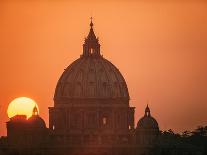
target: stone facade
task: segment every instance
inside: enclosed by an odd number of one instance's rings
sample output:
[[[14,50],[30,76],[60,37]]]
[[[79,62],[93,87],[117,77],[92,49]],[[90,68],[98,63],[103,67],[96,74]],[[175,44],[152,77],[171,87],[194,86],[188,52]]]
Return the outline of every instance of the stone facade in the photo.
[[[25,116],[16,116],[7,123],[8,136],[0,139],[0,154],[3,155],[151,155],[157,144],[159,135],[159,127],[157,122],[151,115],[148,105],[145,110],[145,115],[140,119],[135,127],[134,119],[135,107],[132,107],[128,104],[130,99],[126,82],[119,70],[109,61],[102,57],[100,50],[100,45],[98,39],[95,35],[92,20],[90,26],[90,31],[83,45],[83,52],[79,59],[75,61],[65,69],[57,84],[54,97],[54,107],[49,107],[49,128],[46,128],[45,123],[37,113],[37,109],[34,108],[33,115],[30,119],[26,120]]]
[[[62,141],[61,143],[74,145],[74,144],[83,146],[98,147],[96,148],[110,147],[113,145],[119,145],[134,144],[135,139],[134,138],[134,107],[129,107],[129,95],[127,86],[125,80],[118,69],[109,61],[104,58],[100,53],[100,45],[98,40],[93,31],[93,23],[91,22],[90,26],[92,26],[83,46],[83,53],[80,58],[75,61],[66,68],[58,82],[57,85],[54,97],[54,107],[49,107],[49,128],[52,132],[54,137]]]

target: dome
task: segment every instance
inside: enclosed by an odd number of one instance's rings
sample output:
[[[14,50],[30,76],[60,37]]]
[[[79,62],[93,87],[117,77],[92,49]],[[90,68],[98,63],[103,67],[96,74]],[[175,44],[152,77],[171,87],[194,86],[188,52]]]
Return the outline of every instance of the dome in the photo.
[[[99,58],[87,57],[89,58],[83,57],[81,58],[80,58],[74,62],[69,66],[67,68],[63,73],[61,77],[58,82],[55,93],[55,99],[66,98],[129,98],[128,93],[128,91],[126,83],[123,77],[119,71],[112,63],[105,59],[101,57]]]
[[[138,121],[137,126],[138,128],[147,129],[158,129],[159,128],[158,125],[157,121],[152,117],[150,116],[145,116],[143,117]]]
[[[111,62],[104,58],[100,53],[100,45],[94,33],[93,28],[93,22],[90,23],[91,28],[89,33],[83,45],[83,53],[80,58],[75,61],[65,69],[57,84],[54,97],[55,104],[61,103],[67,101],[71,99],[124,99],[129,100],[129,95],[127,86],[125,80],[120,72]]]
[[[43,119],[38,115],[35,115],[31,116],[28,120],[29,126],[33,128],[46,128],[46,125]]]
[[[28,120],[29,127],[36,129],[39,129],[46,128],[46,125],[43,119],[39,116],[37,106],[36,108],[36,104],[34,108],[33,107],[32,115]]]
[[[137,125],[137,129],[158,129],[159,131],[159,127],[157,122],[156,119],[153,118],[150,113],[150,108],[149,110],[148,104],[145,110],[145,114],[144,117],[143,117],[138,121]]]

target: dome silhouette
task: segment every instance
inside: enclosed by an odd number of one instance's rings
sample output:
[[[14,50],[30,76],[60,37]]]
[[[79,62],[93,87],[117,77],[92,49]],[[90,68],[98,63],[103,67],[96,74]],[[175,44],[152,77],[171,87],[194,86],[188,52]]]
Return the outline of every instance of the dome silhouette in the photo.
[[[70,98],[129,98],[127,86],[125,81],[123,77],[119,71],[112,63],[105,59],[101,57],[99,58],[87,57],[89,58],[84,57],[77,60],[70,65],[64,72],[58,82],[55,93],[55,99],[58,99],[63,97]]]
[[[39,115],[38,110],[36,106],[36,104],[34,108],[33,107],[32,115],[28,120],[28,124],[30,128],[37,129],[41,129],[46,128],[46,126],[45,122]]]
[[[31,129],[32,128],[37,128],[35,129],[40,128],[46,128],[46,125],[44,120],[38,115],[34,115],[32,116],[28,119],[28,123]]]
[[[157,122],[156,119],[151,116],[149,106],[148,108],[148,104],[145,110],[145,115],[138,121],[137,125],[137,129],[158,129],[159,131],[159,127]]]
[[[152,116],[148,117],[145,116],[141,118],[138,122],[137,126],[138,128],[149,129],[155,129],[159,128],[158,125],[157,121],[152,117],[150,117]]]
[[[90,31],[83,45],[83,53],[80,58],[75,61],[65,69],[57,84],[54,97],[55,104],[63,103],[67,103],[68,100],[73,99],[124,99],[129,100],[129,95],[127,86],[125,80],[120,72],[111,62],[104,58],[100,53],[100,45],[98,39],[95,35],[93,28],[93,24],[91,21],[90,27]]]

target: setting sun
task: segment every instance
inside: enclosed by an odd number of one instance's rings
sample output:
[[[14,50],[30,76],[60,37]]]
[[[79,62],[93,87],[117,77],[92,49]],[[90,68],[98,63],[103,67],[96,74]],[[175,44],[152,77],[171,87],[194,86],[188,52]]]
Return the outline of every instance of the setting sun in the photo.
[[[16,115],[26,115],[28,119],[31,115],[32,117],[32,111],[35,106],[37,107],[38,111],[39,111],[38,107],[35,101],[29,98],[25,97],[21,97],[17,98],[10,102],[10,103],[7,110],[8,117],[10,118]]]

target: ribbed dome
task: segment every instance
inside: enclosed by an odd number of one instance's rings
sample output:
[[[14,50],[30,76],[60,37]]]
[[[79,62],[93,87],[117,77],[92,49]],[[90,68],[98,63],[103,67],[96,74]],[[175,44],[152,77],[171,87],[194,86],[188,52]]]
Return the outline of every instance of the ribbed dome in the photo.
[[[138,121],[137,125],[137,129],[159,129],[159,127],[157,121],[151,116],[149,106],[148,108],[148,104],[145,110],[145,115]]]
[[[40,129],[41,128],[46,128],[46,125],[43,119],[38,115],[35,115],[31,116],[28,120],[29,126],[32,128]]]
[[[88,35],[83,45],[83,53],[80,58],[75,61],[65,69],[57,84],[54,97],[55,104],[63,103],[67,103],[67,101],[75,99],[123,99],[129,100],[129,95],[126,83],[123,77],[119,71],[112,63],[101,56],[100,51],[100,46],[99,41],[95,34],[93,30],[93,24],[91,20],[90,28],[91,27]]]
[[[58,82],[55,93],[55,100],[58,100],[62,98],[102,98],[100,99],[109,98],[124,98],[129,99],[128,91],[126,83],[123,77],[117,68],[110,62],[102,57],[95,57],[89,56],[91,57],[82,57],[73,62],[71,65],[66,68]]]

